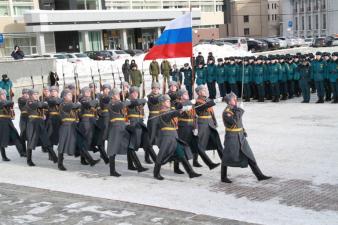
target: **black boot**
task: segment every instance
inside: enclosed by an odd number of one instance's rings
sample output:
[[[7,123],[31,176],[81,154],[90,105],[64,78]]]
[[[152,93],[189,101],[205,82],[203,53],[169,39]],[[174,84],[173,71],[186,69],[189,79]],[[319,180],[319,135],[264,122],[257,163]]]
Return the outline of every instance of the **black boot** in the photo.
[[[153,170],[154,177],[155,179],[159,180],[163,180],[165,179],[161,176],[160,172],[161,166],[162,165],[155,163],[154,172]]]
[[[324,100],[321,96],[317,101],[316,103],[324,103]]]
[[[130,154],[130,151],[132,150],[128,150],[127,155],[128,169],[129,170],[137,170],[133,163],[132,158]]]
[[[183,174],[185,173],[181,170],[180,170],[179,166],[179,162],[175,160],[174,163],[174,173],[179,174]]]
[[[228,183],[232,183],[232,182],[229,178],[228,180],[227,173],[227,168],[226,166],[222,166],[221,169],[221,182]]]
[[[150,157],[153,162],[157,162],[156,161],[157,156],[153,148],[152,147],[149,147],[145,148],[145,160],[147,160],[146,157],[150,158],[149,157],[150,155]],[[151,163],[149,164],[152,164],[152,162],[150,161]]]
[[[54,151],[52,147],[47,147],[47,150],[49,154],[50,160],[51,160],[55,163],[59,162],[58,161],[58,159],[55,152]]]
[[[201,176],[202,175],[195,172],[194,171],[187,159],[184,157],[179,160],[182,162],[182,163],[184,167],[184,168],[189,175],[189,178],[193,178]]]
[[[203,161],[209,168],[211,170],[219,166],[221,164],[219,163],[213,163],[212,161],[205,152],[206,151],[201,150],[200,149],[199,154],[201,157]]]
[[[18,152],[21,158],[22,157],[26,157],[26,151],[25,147],[20,139],[16,139],[15,142],[16,147]]]
[[[194,153],[193,156],[193,166],[196,167],[202,167],[202,166],[198,161],[198,153]]]
[[[64,158],[63,153],[58,153],[58,169],[62,171],[66,171],[66,168],[64,167],[63,162]]]
[[[256,177],[257,177],[258,181],[267,180],[271,178],[270,176],[266,176],[262,173],[257,164],[258,163],[249,163],[249,165],[252,171]]]
[[[148,168],[144,168],[140,162],[138,156],[137,157],[136,152],[131,150],[130,152],[130,156],[132,160],[132,161],[136,167],[138,172],[143,172],[148,170]]]
[[[5,148],[1,147],[1,152],[2,160],[5,161],[11,161],[9,160],[11,159],[7,158],[5,150]]]
[[[109,158],[109,162],[110,172],[110,176],[120,177],[121,176],[117,171],[116,173],[115,164],[115,155],[110,157]]]
[[[150,154],[146,151],[145,152],[145,156],[144,154],[145,159],[145,163],[148,164],[152,164],[153,163],[150,158]]]
[[[98,146],[99,152],[100,152],[100,156],[103,160],[105,163],[106,164],[110,163],[109,162],[109,159],[107,154],[106,151],[105,151],[103,146]]]
[[[27,149],[27,164],[30,166],[35,166],[35,165],[32,161],[32,149]]]
[[[82,154],[80,157],[81,159],[81,164],[84,165],[89,165],[86,160],[84,156],[83,158]]]
[[[91,166],[93,166],[97,164],[100,160],[101,159],[98,159],[94,160],[91,155],[90,155],[88,151],[83,151],[81,152],[83,156],[89,164]]]

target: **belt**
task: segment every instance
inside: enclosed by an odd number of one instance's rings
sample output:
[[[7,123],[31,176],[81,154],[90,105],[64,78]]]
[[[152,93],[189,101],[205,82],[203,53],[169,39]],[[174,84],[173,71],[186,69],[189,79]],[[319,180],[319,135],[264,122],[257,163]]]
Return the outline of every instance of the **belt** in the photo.
[[[105,109],[100,112],[109,112],[109,110],[107,109]]]
[[[27,114],[29,112],[25,111],[21,111],[21,114]]]
[[[159,111],[149,111],[150,114],[159,114],[161,112]]]
[[[144,116],[145,115],[131,114],[126,117],[131,118],[143,118]]]
[[[0,118],[13,118],[9,115],[0,115]]]
[[[82,114],[81,117],[95,117],[95,115],[93,114]]]
[[[74,122],[77,120],[74,118],[66,118],[62,119],[62,122]]]
[[[160,129],[163,131],[176,131],[177,129],[173,127],[164,127]]]
[[[60,115],[60,113],[58,112],[49,112],[49,115]]]
[[[200,116],[197,118],[202,119],[211,119],[213,117],[209,116]]]
[[[192,122],[195,120],[191,119],[179,118],[178,121],[181,122]]]
[[[125,118],[114,118],[110,120],[110,122],[121,121],[125,121]]]
[[[240,132],[244,129],[242,128],[226,128],[226,131],[231,132]]]
[[[29,118],[34,119],[43,119],[43,117],[42,116],[34,115],[30,115]]]

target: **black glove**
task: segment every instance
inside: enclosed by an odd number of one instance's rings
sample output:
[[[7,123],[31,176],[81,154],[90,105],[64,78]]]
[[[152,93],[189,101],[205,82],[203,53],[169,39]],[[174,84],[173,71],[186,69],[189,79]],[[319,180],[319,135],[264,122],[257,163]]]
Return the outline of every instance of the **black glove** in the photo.
[[[244,136],[247,137],[249,136],[247,134],[244,130]]]

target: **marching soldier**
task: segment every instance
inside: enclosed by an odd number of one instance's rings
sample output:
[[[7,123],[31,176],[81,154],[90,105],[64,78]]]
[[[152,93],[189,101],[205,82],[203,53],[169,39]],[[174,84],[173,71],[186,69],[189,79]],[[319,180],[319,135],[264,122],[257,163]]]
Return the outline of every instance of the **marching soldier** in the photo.
[[[161,112],[158,126],[159,130],[159,134],[157,140],[159,148],[159,152],[157,156],[155,165],[154,170],[154,178],[160,180],[164,179],[160,173],[161,166],[172,160],[179,160],[183,165],[190,178],[201,176],[201,174],[195,173],[190,164],[188,159],[192,156],[188,155],[190,151],[187,146],[185,142],[179,139],[176,128],[176,124],[173,120],[173,118],[178,117],[182,111],[182,105],[177,105],[177,109],[171,109],[170,97],[167,95],[163,95],[160,100],[161,102]],[[189,110],[193,107],[189,106],[183,109],[185,110]]]
[[[16,147],[21,157],[24,157],[25,155],[24,149],[22,145],[20,137],[12,121],[12,117],[11,112],[14,102],[7,100],[7,94],[6,90],[2,89],[0,89],[0,128],[1,132],[0,139],[0,147],[2,159],[4,161],[10,161],[10,159],[8,159],[6,155],[5,148],[12,145],[16,145]]]
[[[130,138],[128,155],[128,169],[133,170],[137,170],[133,165],[132,161],[136,161],[137,166],[139,173],[148,170],[143,168],[137,157],[136,152],[139,148],[143,148],[145,152],[147,152],[154,162],[156,159],[156,154],[153,149],[150,140],[148,130],[146,126],[143,121],[144,117],[144,106],[147,101],[146,99],[139,99],[139,89],[136,87],[131,87],[129,93],[129,99],[131,103],[127,108],[127,117],[129,121],[129,124],[127,128],[131,133]],[[150,159],[147,163],[151,163]]]
[[[226,101],[228,105],[223,113],[223,120],[226,131],[224,143],[224,148],[222,160],[221,177],[221,181],[227,183],[233,183],[227,176],[227,167],[239,167],[244,168],[249,165],[255,175],[259,181],[264,180],[272,178],[264,175],[259,168],[256,162],[255,158],[247,141],[246,138],[247,135],[243,127],[242,120],[242,116],[245,111],[237,106],[237,96],[233,93],[231,93],[226,96]]]
[[[27,102],[29,98],[29,92],[30,90],[26,88],[25,88],[23,89],[22,90],[22,96],[18,98],[18,105],[21,113],[20,114],[20,120],[19,124],[20,130],[20,137],[25,154],[26,152],[26,142],[27,140],[26,131],[28,119],[28,113],[26,109],[25,108]]]
[[[150,143],[152,145],[156,145],[157,127],[158,121],[158,117],[151,119],[152,117],[157,116],[161,113],[160,112],[161,105],[159,100],[162,95],[160,93],[160,84],[156,82],[153,82],[151,87],[152,89],[151,93],[147,96],[148,100],[149,118],[148,116],[147,127],[149,133]],[[149,158],[149,156],[146,151],[145,160],[147,163],[151,162]]]
[[[61,120],[59,111],[59,107],[61,103],[62,99],[58,97],[59,91],[57,86],[52,86],[50,89],[50,96],[44,101],[47,101],[48,105],[48,110],[46,120],[46,127],[49,138],[51,145],[58,145],[59,137],[59,129],[61,124]]]
[[[128,82],[122,82],[121,88],[122,88],[120,95],[121,101],[123,101],[129,98],[129,90],[130,86]]]
[[[198,96],[195,107],[197,116],[198,132],[198,141],[199,145],[202,150],[215,150],[216,148],[218,154],[221,159],[222,155],[223,146],[222,146],[218,132],[216,128],[217,127],[217,123],[214,112],[212,108],[215,104],[214,100],[208,99],[207,96],[207,89],[203,86],[199,86],[195,89]]]
[[[111,85],[107,83],[102,85],[103,90],[102,94],[98,94],[99,105],[99,109],[98,113],[99,117],[97,122],[99,126],[100,128],[101,126],[100,133],[98,136],[99,139],[98,144],[104,151],[105,149],[105,141],[108,140],[109,124],[110,119],[109,110],[109,105],[111,97],[111,92],[110,94],[111,89]]]
[[[54,163],[57,163],[58,159],[54,151],[50,142],[45,124],[44,117],[44,109],[48,109],[48,103],[39,101],[39,92],[35,90],[30,90],[30,98],[27,102],[26,107],[28,114],[27,133],[27,138],[28,142],[27,149],[27,164],[30,166],[35,166],[32,160],[32,152],[37,146],[41,146],[45,151],[48,151],[50,157]]]
[[[43,92],[42,96],[39,97],[39,100],[42,101],[47,101],[50,96],[50,91],[49,87],[45,87],[43,88]]]

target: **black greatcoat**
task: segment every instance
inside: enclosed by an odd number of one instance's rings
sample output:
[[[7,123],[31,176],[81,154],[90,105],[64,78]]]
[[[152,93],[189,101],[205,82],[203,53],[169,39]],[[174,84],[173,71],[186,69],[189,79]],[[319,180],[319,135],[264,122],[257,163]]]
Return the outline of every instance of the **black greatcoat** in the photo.
[[[202,150],[213,150],[217,149],[221,151],[224,149],[220,140],[219,134],[216,128],[216,124],[217,124],[213,114],[212,108],[215,104],[213,100],[199,97],[197,100],[196,105],[196,112],[198,116],[197,122],[198,126],[198,134],[199,146],[200,146]]]
[[[161,94],[155,95],[151,93],[147,96],[148,98],[149,118],[148,116],[147,127],[148,131],[150,140],[149,140],[151,145],[156,145],[156,137],[158,133],[158,131],[157,127],[159,118],[157,117],[153,119],[149,120],[149,119],[159,115],[161,106],[159,100],[159,99],[161,96]]]
[[[159,134],[157,139],[157,145],[159,148],[159,152],[156,159],[156,163],[163,165],[168,162],[179,158],[186,157],[189,161],[192,157],[191,151],[187,143],[180,139],[179,139],[175,125],[174,118],[180,116],[180,112],[177,110],[170,110],[166,111],[161,111],[161,115],[159,118]]]
[[[46,128],[44,119],[43,110],[48,108],[48,104],[43,102],[32,100],[28,100],[26,106],[28,113],[29,117],[27,125],[27,133],[26,131],[28,143],[27,148],[30,149],[34,150],[37,146],[48,147],[51,145],[49,139]]]
[[[27,139],[26,135],[26,131],[28,120],[28,113],[25,107],[28,99],[26,99],[22,97],[21,96],[18,100],[18,105],[21,112],[20,117],[19,125],[20,129],[20,137],[22,141],[26,141]]]
[[[5,148],[8,146],[15,145],[19,148],[17,149],[22,152],[22,147],[20,142],[21,140],[17,131],[13,124],[12,119],[10,113],[10,107],[12,107],[14,103],[9,101],[0,101],[0,129],[1,133],[0,138],[0,147]]]
[[[61,119],[59,111],[59,105],[61,104],[62,100],[62,99],[55,97],[51,97],[47,99],[48,107],[48,111],[46,119],[47,134],[48,132],[49,139],[52,145],[58,145],[59,139],[59,131],[61,123]]]
[[[110,122],[109,127],[107,152],[108,156],[122,155],[126,155],[127,154],[130,136],[129,132],[126,129],[126,122],[125,115],[126,107],[130,105],[130,101],[123,101],[125,102],[117,101],[112,101],[109,105]]]
[[[106,140],[108,140],[109,125],[110,118],[109,109],[109,105],[111,97],[109,96],[99,95],[98,100],[99,98],[100,109],[98,115],[99,113],[99,117],[97,123],[99,128],[100,127],[101,128],[98,137],[99,138],[98,143],[101,145],[103,145]]]
[[[248,166],[248,159],[253,160],[251,161],[256,162],[254,155],[246,139],[246,134],[242,122],[242,117],[244,110],[237,107],[233,108],[227,107],[223,113],[223,121],[226,128],[223,156],[222,162],[222,166],[239,167],[243,168]]]

